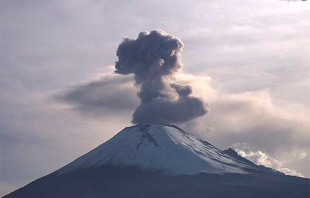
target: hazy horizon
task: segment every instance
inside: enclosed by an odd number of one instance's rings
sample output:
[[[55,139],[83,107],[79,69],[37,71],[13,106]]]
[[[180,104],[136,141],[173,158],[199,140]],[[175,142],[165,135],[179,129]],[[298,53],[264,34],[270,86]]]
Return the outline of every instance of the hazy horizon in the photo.
[[[310,124],[310,70],[309,61],[310,41],[309,34],[310,6],[309,1],[266,0],[228,3],[224,1],[168,1],[161,3],[154,1],[141,1],[129,2],[100,0],[70,1],[43,1],[1,0],[1,111],[0,115],[1,145],[1,196],[17,189],[63,166],[109,139],[126,126],[131,126],[132,115],[145,98],[137,93],[141,93],[133,75],[120,75],[115,73],[115,65],[119,57],[116,52],[124,38],[137,39],[140,32],[144,31],[161,30],[180,39],[185,46],[180,45],[183,67],[179,67],[171,82],[176,84],[169,88],[177,90],[165,98],[182,97],[195,101],[203,101],[208,105],[202,108],[201,102],[197,106],[204,112],[177,119],[167,118],[194,135],[206,140],[221,149],[233,148],[241,155],[255,162],[292,175],[310,178],[310,140],[309,136]],[[162,80],[159,85],[166,87]],[[124,69],[121,74],[128,74]],[[157,104],[151,108],[157,109]]]

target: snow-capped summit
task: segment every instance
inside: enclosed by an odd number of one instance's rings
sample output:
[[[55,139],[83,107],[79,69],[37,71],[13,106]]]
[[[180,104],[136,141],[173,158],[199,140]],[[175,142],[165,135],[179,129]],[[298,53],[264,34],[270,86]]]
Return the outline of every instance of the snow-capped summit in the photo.
[[[208,173],[217,174],[232,173],[247,174],[246,170],[256,169],[256,167],[235,158],[223,152],[207,142],[197,138],[189,134],[176,126],[172,125],[139,124],[131,127],[127,127],[113,137],[113,138],[59,170],[58,174],[68,173],[72,171],[94,167],[99,167],[104,165],[129,166],[135,166],[143,169],[160,171],[165,174],[178,175],[193,175],[201,173]]]
[[[231,149],[221,151],[207,142],[192,136],[176,126],[170,125],[138,124],[138,125],[126,128],[117,134],[113,138],[91,151],[58,170],[35,181],[3,197],[6,198],[33,198],[44,197],[67,198],[100,198],[104,197],[123,198],[185,198],[189,197],[202,198],[225,198],[272,197],[290,198],[295,197],[309,197],[309,179],[293,177],[276,172],[270,168],[258,166],[242,157]]]

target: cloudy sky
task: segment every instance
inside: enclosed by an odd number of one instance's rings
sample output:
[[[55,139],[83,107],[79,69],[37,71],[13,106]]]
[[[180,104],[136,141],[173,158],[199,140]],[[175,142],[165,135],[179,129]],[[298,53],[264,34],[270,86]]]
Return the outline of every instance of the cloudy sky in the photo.
[[[116,51],[124,37],[136,39],[139,32],[160,29],[181,39],[184,44],[182,55],[183,69],[175,78],[178,83],[192,85],[194,96],[203,98],[208,104],[209,111],[206,115],[179,125],[188,131],[222,149],[232,147],[242,155],[257,163],[272,167],[288,174],[310,177],[310,106],[308,101],[310,97],[310,23],[310,1],[259,0],[237,1],[231,2],[219,0],[199,1],[161,1],[77,0],[45,1],[41,0],[1,0],[1,117],[0,121],[1,139],[1,196],[57,169],[109,139],[124,127],[131,124],[132,114],[139,104],[139,100],[136,95],[138,88],[134,86],[134,78],[130,75],[124,76],[112,73],[117,60]]]

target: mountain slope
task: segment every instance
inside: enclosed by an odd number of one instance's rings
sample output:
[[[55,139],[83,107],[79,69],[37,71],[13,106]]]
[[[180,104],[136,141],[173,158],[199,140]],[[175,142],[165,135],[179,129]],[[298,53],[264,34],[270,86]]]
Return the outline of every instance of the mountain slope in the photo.
[[[174,198],[191,197],[200,198],[204,197],[213,198],[243,198],[254,197],[309,198],[309,179],[287,176],[271,169],[259,166],[243,158],[231,149],[221,151],[207,142],[192,136],[176,126],[143,124],[126,128],[105,143],[58,170],[21,188],[3,198],[100,198],[104,197],[111,198]]]
[[[234,173],[246,174],[245,169],[257,169],[256,167],[228,155],[207,142],[199,139],[174,126],[160,125],[142,124],[126,128],[111,139],[85,155],[81,157],[59,170],[58,173],[65,173],[76,170],[105,165],[132,166],[137,166],[143,169],[156,170],[162,171],[164,174],[181,175],[194,175],[202,172],[215,174]]]

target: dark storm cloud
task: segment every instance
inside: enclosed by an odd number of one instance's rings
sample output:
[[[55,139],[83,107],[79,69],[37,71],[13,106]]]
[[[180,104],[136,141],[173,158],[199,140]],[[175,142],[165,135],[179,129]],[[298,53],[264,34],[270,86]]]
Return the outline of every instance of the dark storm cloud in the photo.
[[[117,52],[118,60],[115,66],[115,73],[125,75],[130,74],[134,74],[136,84],[140,89],[138,93],[140,100],[140,105],[133,114],[133,123],[140,123],[144,122],[155,123],[178,123],[185,122],[203,115],[207,113],[207,105],[202,99],[190,95],[193,89],[187,85],[175,84],[173,75],[181,70],[183,66],[181,60],[181,53],[184,45],[179,39],[160,30],[155,30],[150,32],[141,32],[136,40],[125,38],[118,48]]]

